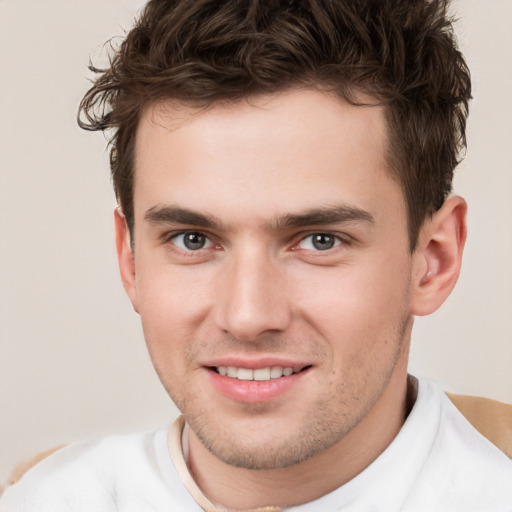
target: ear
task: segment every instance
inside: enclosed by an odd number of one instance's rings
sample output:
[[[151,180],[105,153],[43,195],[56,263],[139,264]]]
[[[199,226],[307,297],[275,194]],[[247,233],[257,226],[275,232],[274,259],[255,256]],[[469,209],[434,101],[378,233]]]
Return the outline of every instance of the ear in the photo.
[[[116,246],[121,277],[124,288],[130,299],[134,310],[138,313],[136,281],[135,276],[135,265],[131,242],[130,232],[124,214],[119,206],[114,211],[114,217],[116,241]]]
[[[411,299],[411,313],[420,316],[427,315],[437,310],[446,299],[454,288],[460,272],[463,250],[467,233],[466,220],[467,204],[461,197],[453,196],[446,200],[442,208],[426,221],[421,231],[417,247],[413,255],[413,287]]]

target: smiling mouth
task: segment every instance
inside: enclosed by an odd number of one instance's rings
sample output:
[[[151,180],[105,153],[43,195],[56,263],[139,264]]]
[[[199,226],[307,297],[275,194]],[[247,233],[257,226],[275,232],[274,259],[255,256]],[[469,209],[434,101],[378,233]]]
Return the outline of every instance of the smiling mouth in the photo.
[[[274,366],[256,369],[244,368],[240,368],[232,366],[219,366],[211,367],[209,368],[222,376],[245,381],[268,381],[273,379],[277,379],[305,371],[311,367],[309,364],[308,366],[295,368],[290,367]]]

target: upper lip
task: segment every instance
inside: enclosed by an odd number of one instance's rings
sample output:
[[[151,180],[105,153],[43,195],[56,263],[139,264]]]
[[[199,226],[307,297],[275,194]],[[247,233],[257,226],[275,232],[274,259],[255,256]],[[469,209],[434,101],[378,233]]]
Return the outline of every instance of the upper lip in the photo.
[[[294,369],[301,369],[307,366],[311,366],[311,363],[289,358],[281,358],[273,356],[265,357],[259,357],[256,359],[229,356],[225,357],[213,358],[202,363],[202,366],[207,367],[231,366],[236,368],[259,369],[279,366],[285,368],[290,367]]]

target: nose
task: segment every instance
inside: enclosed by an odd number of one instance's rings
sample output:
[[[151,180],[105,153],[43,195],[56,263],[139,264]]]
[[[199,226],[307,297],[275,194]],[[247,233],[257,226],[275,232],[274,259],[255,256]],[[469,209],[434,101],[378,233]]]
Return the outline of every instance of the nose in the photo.
[[[273,262],[271,257],[261,253],[241,254],[233,255],[226,267],[219,277],[218,287],[219,293],[216,300],[216,321],[218,327],[240,341],[249,342],[256,341],[263,335],[285,331],[290,324],[291,316],[291,310],[286,291],[285,280],[278,262]]]

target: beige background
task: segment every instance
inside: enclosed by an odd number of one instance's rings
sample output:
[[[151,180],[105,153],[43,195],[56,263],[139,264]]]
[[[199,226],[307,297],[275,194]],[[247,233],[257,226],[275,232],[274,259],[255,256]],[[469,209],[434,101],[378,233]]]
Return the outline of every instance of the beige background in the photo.
[[[105,142],[101,134],[88,134],[76,128],[75,113],[79,100],[87,88],[86,67],[90,54],[96,62],[103,41],[127,28],[142,1],[133,0],[0,0],[0,456],[0,481],[16,461],[53,445],[107,433],[151,429],[171,420],[177,414],[154,375],[146,353],[139,322],[122,290],[115,262],[111,213],[114,203],[109,180]],[[449,390],[484,395],[512,403],[512,93],[512,0],[458,0],[453,7],[461,19],[456,29],[474,75],[474,99],[469,125],[469,152],[456,180],[455,190],[468,198],[470,231],[464,267],[457,290],[438,314],[416,321],[411,366],[414,373],[435,379]]]

